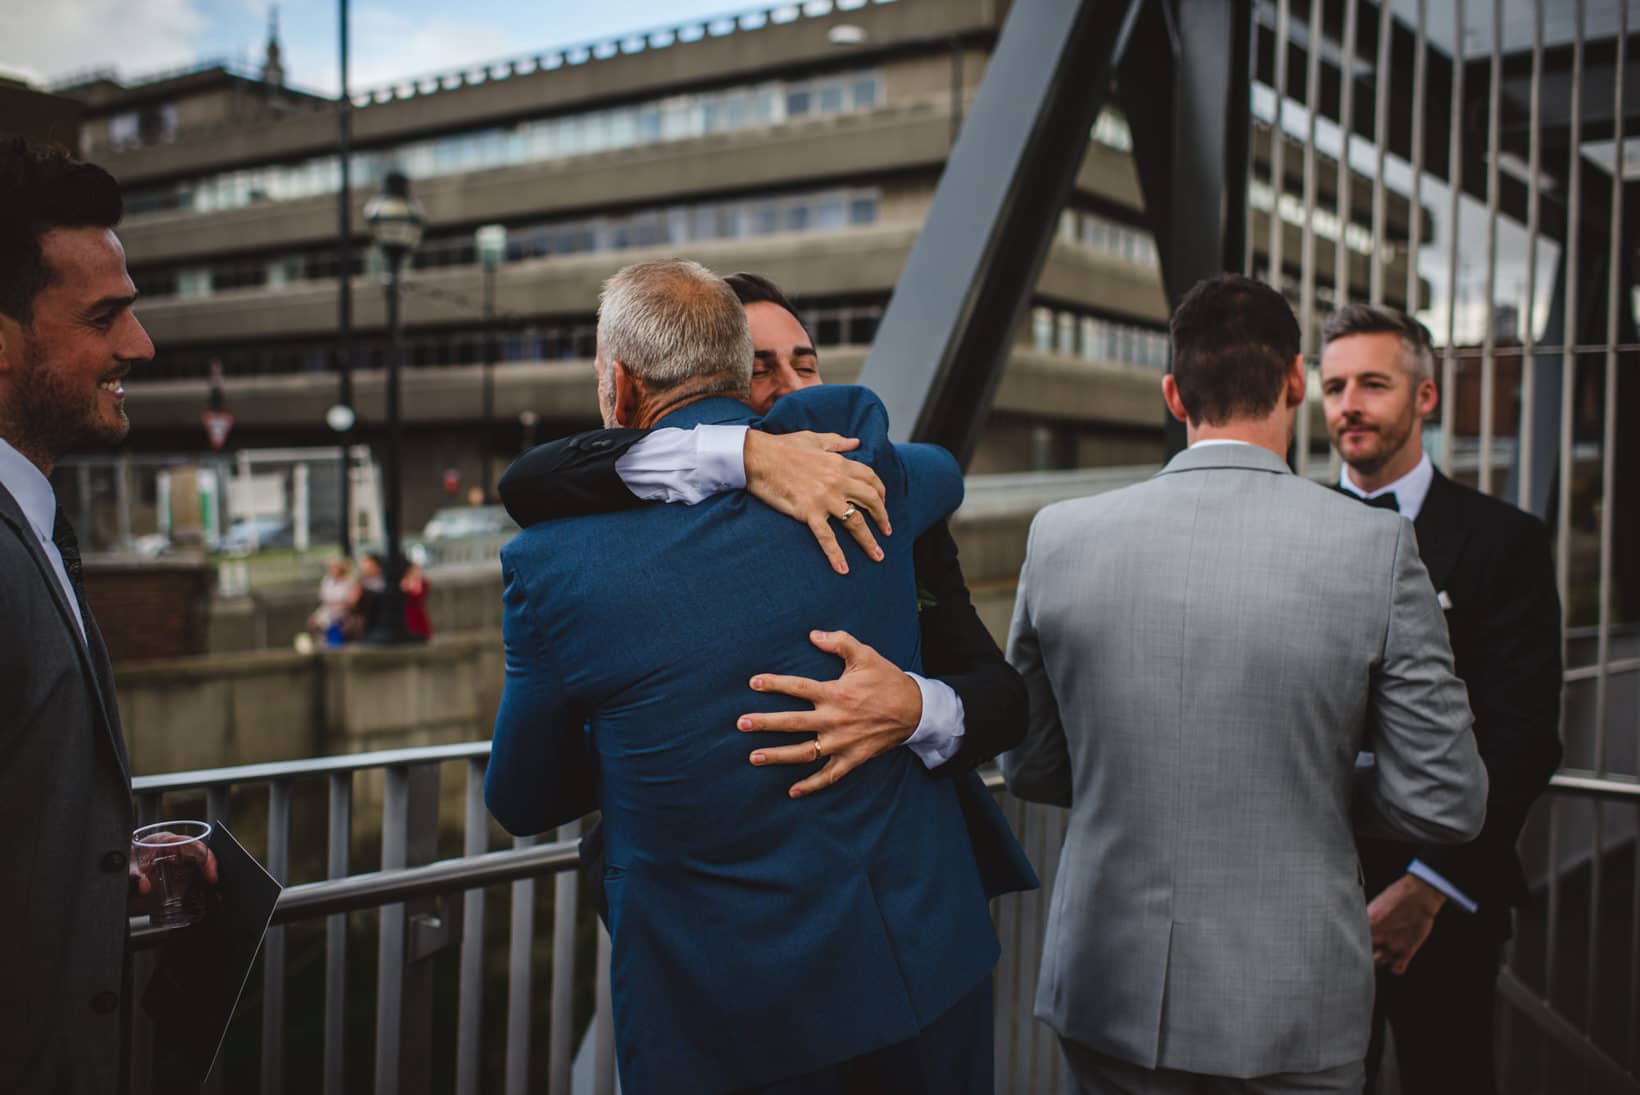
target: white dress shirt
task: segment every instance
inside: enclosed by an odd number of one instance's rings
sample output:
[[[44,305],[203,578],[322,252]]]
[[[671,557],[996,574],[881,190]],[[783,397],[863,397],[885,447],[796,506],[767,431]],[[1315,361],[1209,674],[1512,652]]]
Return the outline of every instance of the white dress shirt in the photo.
[[[1347,464],[1341,469],[1339,484],[1343,489],[1363,499],[1373,499],[1387,493],[1395,493],[1398,511],[1409,520],[1415,521],[1420,512],[1433,480],[1434,471],[1432,462],[1428,454],[1424,453],[1419,463],[1405,475],[1386,485],[1370,492],[1364,491],[1351,480]]]
[[[1411,521],[1415,521],[1420,512],[1433,480],[1434,469],[1429,455],[1424,453],[1419,463],[1405,475],[1390,483],[1371,492],[1365,492],[1350,479],[1348,465],[1341,470],[1339,485],[1348,492],[1364,499],[1371,499],[1387,493],[1394,493],[1400,515]],[[1422,861],[1414,858],[1407,868],[1408,873],[1418,877],[1444,894],[1461,908],[1472,913],[1478,908],[1475,901]]]
[[[78,625],[81,639],[85,641],[85,629],[80,607],[67,574],[61,554],[52,537],[57,507],[54,491],[48,479],[35,465],[4,440],[0,438],[0,482],[17,502],[46,557],[49,561]]]
[[[701,424],[690,430],[671,428],[654,429],[616,460],[616,472],[633,495],[647,501],[695,503],[716,494],[745,488],[744,445],[746,425]],[[948,685],[907,672],[922,694],[922,719],[906,744],[930,770],[946,762],[958,751],[965,731],[965,711],[960,697]]]

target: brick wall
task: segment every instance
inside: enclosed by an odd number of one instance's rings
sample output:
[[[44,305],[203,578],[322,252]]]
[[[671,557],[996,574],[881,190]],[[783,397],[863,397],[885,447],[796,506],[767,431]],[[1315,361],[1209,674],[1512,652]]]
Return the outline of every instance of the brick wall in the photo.
[[[210,570],[202,558],[146,560],[109,556],[86,556],[84,567],[85,593],[114,663],[203,654],[207,649],[207,610],[209,594]]]

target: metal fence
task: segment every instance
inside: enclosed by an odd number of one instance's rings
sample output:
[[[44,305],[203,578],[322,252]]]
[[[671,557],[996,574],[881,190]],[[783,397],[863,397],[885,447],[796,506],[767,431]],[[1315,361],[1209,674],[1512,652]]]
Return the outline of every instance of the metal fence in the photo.
[[[241,1004],[240,1029],[259,1012],[257,1061],[219,1061],[208,1091],[256,1089],[267,1095],[311,1084],[309,1077],[287,1078],[287,1065],[303,1048],[286,1036],[290,1015],[315,1012],[313,1000],[287,1000],[287,932],[292,924],[323,920],[323,980],[316,1012],[323,1019],[317,1086],[328,1095],[360,1089],[357,1078],[366,1073],[380,1095],[433,1090],[435,1063],[435,966],[441,955],[457,952],[452,1088],[459,1094],[498,1089],[483,1078],[487,886],[509,885],[509,920],[505,949],[506,1009],[500,1090],[516,1095],[532,1089],[568,1095],[573,1051],[572,993],[578,968],[594,962],[599,1018],[593,1027],[594,1092],[614,1091],[613,1046],[607,999],[607,935],[589,957],[577,948],[579,823],[563,827],[551,844],[516,838],[509,849],[490,851],[494,832],[481,792],[490,744],[483,742],[138,778],[134,786],[142,822],[184,815],[202,807],[209,820],[227,824],[283,883],[315,873],[318,879],[289,886],[281,896],[260,957],[260,997]],[[373,1044],[349,1044],[349,964],[350,912],[376,909]],[[553,874],[545,1084],[531,1084],[538,879]],[[309,842],[293,841],[293,803],[323,811],[323,859],[292,860]],[[139,1007],[133,1010],[133,1090],[148,1091],[152,1031]],[[138,923],[133,931],[139,987],[150,960],[142,950],[161,934]],[[442,829],[460,833],[460,855],[438,859],[442,815],[460,814]],[[354,848],[375,844],[379,869],[355,874]],[[353,809],[361,798],[379,805],[379,827]],[[454,772],[460,779],[445,786],[441,795],[441,778]]]
[[[490,851],[494,830],[481,796],[490,743],[478,742],[138,778],[134,786],[142,822],[182,816],[201,807],[210,821],[227,824],[277,879],[289,883],[304,870],[324,877],[288,885],[278,901],[259,961],[260,983],[241,1004],[226,1054],[210,1077],[207,1092],[254,1090],[266,1095],[313,1085],[328,1095],[369,1088],[382,1095],[440,1090],[445,1074],[457,1094],[483,1091],[613,1094],[616,1084],[607,933],[578,931],[592,916],[579,902],[579,822],[561,828],[551,843],[514,838],[511,848]],[[1046,884],[1040,893],[1004,897],[993,904],[1004,954],[995,976],[998,1091],[1041,1092],[1062,1067],[1052,1034],[1030,1014],[1053,875],[1065,812],[1009,800],[1008,813]],[[376,931],[372,1040],[364,1045],[348,1037],[362,1026],[350,999],[349,971],[371,961],[350,950],[349,915],[373,912]],[[323,978],[308,997],[287,995],[291,959],[286,936],[292,925],[323,923]],[[537,883],[552,877],[545,1039],[536,1037]],[[486,1065],[485,979],[497,964],[506,970],[501,1066]],[[323,802],[324,857],[296,867],[293,814]],[[132,1083],[138,1095],[151,1091],[152,1030],[140,1007],[132,1010]],[[292,1039],[289,1021],[295,1015],[317,1015],[323,1038],[313,1076],[293,1075],[290,1064],[311,1049]],[[168,933],[133,919],[134,982],[139,992],[152,965],[151,951]],[[506,938],[486,940],[487,887],[509,886]],[[435,999],[435,964],[455,963],[454,1037],[434,1023],[449,1017],[449,1002]],[[460,854],[437,859],[438,829],[453,831],[459,807]],[[589,1010],[571,1004],[579,971],[594,976],[594,1003]],[[379,848],[379,869],[355,873],[354,849],[364,843]],[[354,806],[363,799],[379,802],[379,830]],[[460,775],[445,791],[441,796],[441,776]],[[545,1045],[545,1069],[531,1050]],[[993,773],[987,785],[1000,792],[1001,776]],[[501,963],[486,960],[487,950],[505,955]]]

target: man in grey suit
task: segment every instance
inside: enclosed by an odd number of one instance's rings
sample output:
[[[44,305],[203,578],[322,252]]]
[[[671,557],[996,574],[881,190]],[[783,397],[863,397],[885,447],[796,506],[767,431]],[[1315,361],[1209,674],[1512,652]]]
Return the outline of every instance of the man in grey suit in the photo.
[[[1283,460],[1306,389],[1298,326],[1283,297],[1263,283],[1227,274],[1196,285],[1172,317],[1173,371],[1162,382],[1168,409],[1187,424],[1190,447],[1144,485],[1044,508],[1032,526],[1007,653],[1030,690],[1027,739],[1001,762],[1014,794],[1071,808],[1049,919],[1035,1013],[1057,1031],[1077,1080],[1087,1092],[1359,1091],[1373,999],[1373,960],[1351,823],[1425,842],[1465,842],[1481,828],[1487,789],[1463,686],[1454,676],[1442,614],[1407,523],[1293,476]],[[1372,750],[1376,766],[1357,771],[1356,756]]]
[[[57,504],[48,476],[62,456],[80,447],[117,444],[128,432],[121,379],[133,365],[151,359],[154,348],[130,309],[135,294],[113,226],[121,217],[121,196],[116,182],[103,170],[17,140],[0,141],[0,840],[0,927],[6,976],[0,978],[0,1091],[64,1095],[107,1095],[121,1086],[122,981],[128,894],[149,888],[127,861],[133,819],[129,773],[108,655],[82,592],[76,535]]]

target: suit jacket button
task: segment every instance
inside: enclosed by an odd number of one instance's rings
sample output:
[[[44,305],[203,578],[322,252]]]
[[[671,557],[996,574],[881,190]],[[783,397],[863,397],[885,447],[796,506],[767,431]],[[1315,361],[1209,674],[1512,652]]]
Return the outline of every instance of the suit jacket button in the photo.
[[[125,870],[127,866],[127,857],[125,853],[120,851],[110,851],[103,856],[101,862],[102,869],[109,873],[117,873]]]
[[[119,998],[117,994],[111,991],[104,991],[96,994],[91,1001],[91,1007],[94,1012],[100,1015],[108,1015],[117,1010],[119,1003]]]

